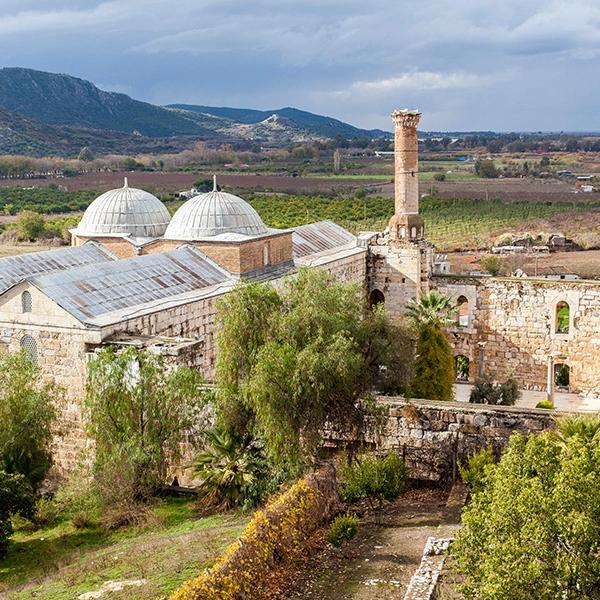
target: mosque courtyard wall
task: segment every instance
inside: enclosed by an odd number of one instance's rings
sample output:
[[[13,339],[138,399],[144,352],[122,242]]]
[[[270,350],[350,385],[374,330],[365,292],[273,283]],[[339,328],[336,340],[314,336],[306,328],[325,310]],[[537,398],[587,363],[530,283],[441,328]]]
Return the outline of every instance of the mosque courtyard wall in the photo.
[[[598,282],[581,280],[567,281],[553,281],[525,278],[507,278],[446,276],[432,278],[432,286],[456,300],[468,303],[468,312],[463,310],[462,324],[449,329],[448,334],[455,356],[463,355],[470,360],[469,379],[473,381],[479,373],[486,373],[498,382],[513,375],[524,389],[545,390],[556,369],[563,365],[569,367],[569,390],[595,396],[600,395],[600,286]],[[565,307],[569,310],[562,315],[565,320],[561,329],[559,311]]]

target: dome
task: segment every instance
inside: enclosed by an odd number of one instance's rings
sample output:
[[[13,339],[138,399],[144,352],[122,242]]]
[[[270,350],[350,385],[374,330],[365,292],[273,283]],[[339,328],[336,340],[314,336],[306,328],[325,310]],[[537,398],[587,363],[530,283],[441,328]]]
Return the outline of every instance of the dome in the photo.
[[[74,233],[83,236],[92,236],[129,235],[137,237],[159,237],[164,234],[170,219],[170,215],[167,209],[161,201],[153,195],[143,190],[128,187],[126,178],[124,186],[118,189],[108,191],[94,200],[86,210]]]
[[[258,236],[270,233],[258,214],[252,206],[240,197],[222,191],[214,190],[192,198],[184,203],[175,213],[165,233],[164,238],[174,240],[200,240],[210,238],[224,234],[236,234],[244,236]]]

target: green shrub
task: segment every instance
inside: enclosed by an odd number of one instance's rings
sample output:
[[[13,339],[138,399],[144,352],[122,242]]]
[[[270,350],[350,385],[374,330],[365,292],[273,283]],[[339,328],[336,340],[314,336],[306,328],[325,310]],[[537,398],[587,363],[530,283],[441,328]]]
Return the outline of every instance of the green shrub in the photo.
[[[353,538],[356,534],[358,529],[358,518],[353,514],[348,513],[337,517],[331,523],[328,534],[328,540],[334,547],[340,547],[343,541]]]
[[[554,405],[551,399],[547,398],[543,400],[542,400],[536,404],[536,408],[541,409],[554,409]]]
[[[3,558],[7,551],[9,539],[13,532],[11,516],[19,515],[27,519],[33,519],[35,506],[34,495],[31,486],[25,477],[19,474],[10,474],[0,469],[0,558]]]
[[[500,384],[494,384],[488,376],[483,376],[476,380],[469,398],[470,403],[513,406],[520,397],[521,393],[518,386],[518,382],[514,378],[510,377],[504,382]]]
[[[437,172],[433,174],[433,179],[440,182],[445,181],[446,177],[446,174],[442,172]]]
[[[466,465],[459,465],[459,471],[462,481],[469,485],[473,493],[477,493],[483,489],[485,482],[487,467],[496,463],[491,446],[477,452],[470,457]]]
[[[358,463],[341,468],[340,499],[349,504],[365,499],[369,502],[371,508],[375,508],[375,502],[377,502],[377,507],[380,513],[383,501],[394,501],[407,488],[408,471],[402,459],[397,454],[391,453],[383,457],[368,455],[361,457]]]

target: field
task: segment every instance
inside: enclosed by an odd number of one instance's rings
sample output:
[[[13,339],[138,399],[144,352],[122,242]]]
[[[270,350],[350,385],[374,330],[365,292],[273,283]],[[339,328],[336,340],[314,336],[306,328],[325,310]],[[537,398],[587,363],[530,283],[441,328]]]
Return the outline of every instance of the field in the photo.
[[[15,534],[6,559],[0,561],[0,597],[7,600],[26,600],[34,597],[40,600],[72,600],[82,593],[100,590],[103,584],[109,581],[122,582],[144,582],[126,588],[117,596],[122,599],[139,600],[162,597],[211,564],[224,548],[240,534],[247,521],[247,517],[229,514],[197,518],[193,502],[186,499],[169,499],[153,510],[152,518],[147,526],[109,533],[99,528],[75,529],[68,521],[35,532],[22,525]]]

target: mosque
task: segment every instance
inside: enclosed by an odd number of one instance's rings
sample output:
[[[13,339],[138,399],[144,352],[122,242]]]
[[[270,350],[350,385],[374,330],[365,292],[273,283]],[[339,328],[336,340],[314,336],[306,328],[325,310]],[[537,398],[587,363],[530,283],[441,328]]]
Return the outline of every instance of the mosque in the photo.
[[[241,281],[276,281],[300,267],[324,268],[339,280],[360,283],[372,303],[383,303],[393,317],[402,318],[407,301],[434,287],[453,297],[461,310],[455,326],[447,334],[462,369],[460,375],[466,382],[485,372],[498,381],[514,375],[523,388],[553,391],[557,369],[567,369],[569,390],[597,396],[600,392],[600,282],[556,281],[516,278],[466,277],[449,275],[444,264],[435,260],[434,247],[426,240],[423,220],[419,213],[417,124],[421,115],[415,111],[395,111],[392,115],[395,131],[395,211],[385,232],[368,232],[356,236],[329,220],[289,229],[269,229],[251,206],[241,198],[217,188],[186,201],[173,216],[153,194],[127,186],[104,193],[90,204],[72,235],[72,247],[0,259],[0,344],[10,352],[25,348],[44,375],[66,388],[68,401],[61,409],[62,434],[55,447],[58,468],[72,468],[86,443],[81,413],[88,358],[104,345],[133,346],[162,353],[173,362],[198,367],[209,380],[213,376],[216,356],[214,324],[218,301]]]

